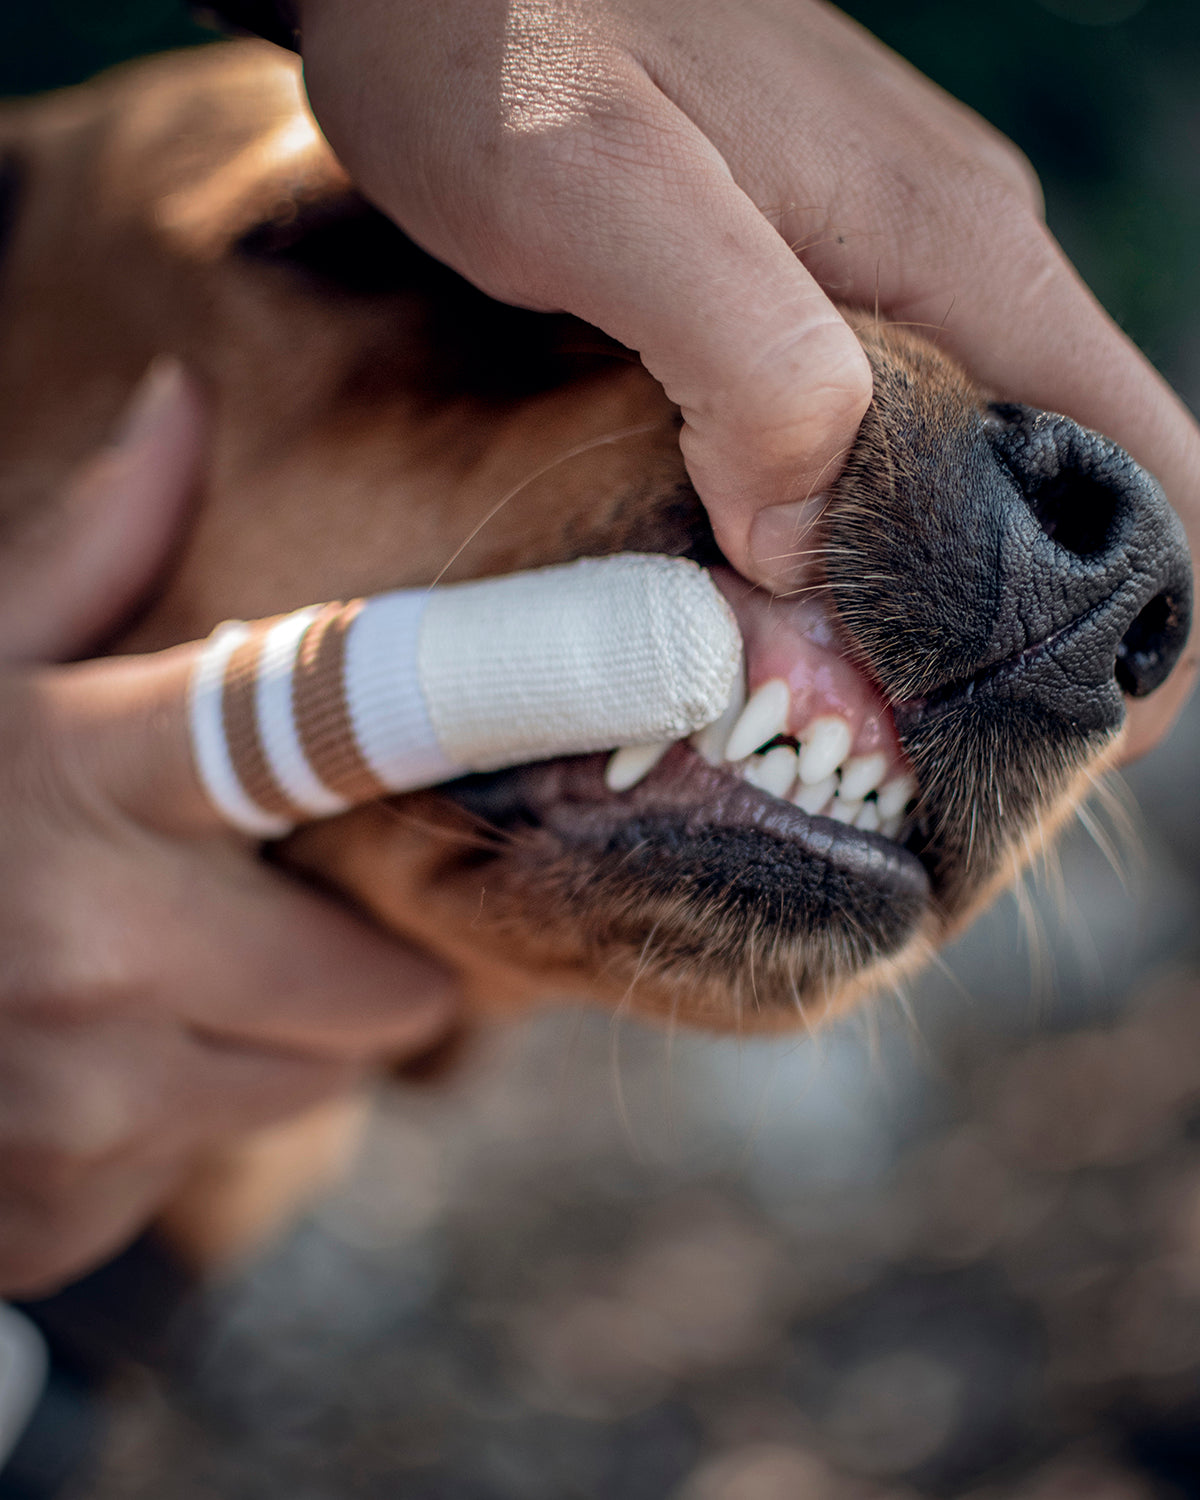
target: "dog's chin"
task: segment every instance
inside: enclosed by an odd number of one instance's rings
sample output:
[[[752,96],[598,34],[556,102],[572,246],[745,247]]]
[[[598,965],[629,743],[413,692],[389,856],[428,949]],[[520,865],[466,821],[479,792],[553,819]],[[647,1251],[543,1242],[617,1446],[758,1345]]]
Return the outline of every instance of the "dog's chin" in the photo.
[[[664,1009],[712,1025],[796,1020],[797,1007],[822,1009],[859,973],[902,952],[915,938],[930,907],[931,883],[919,859],[895,841],[800,809],[749,784],[730,768],[711,766],[686,744],[676,744],[637,786],[618,795],[605,785],[605,756],[570,757],[462,780],[445,789],[457,804],[506,835],[497,852],[505,867],[505,885],[551,926],[565,920],[584,933],[597,969],[619,982],[629,966],[630,1003],[636,1008]]]

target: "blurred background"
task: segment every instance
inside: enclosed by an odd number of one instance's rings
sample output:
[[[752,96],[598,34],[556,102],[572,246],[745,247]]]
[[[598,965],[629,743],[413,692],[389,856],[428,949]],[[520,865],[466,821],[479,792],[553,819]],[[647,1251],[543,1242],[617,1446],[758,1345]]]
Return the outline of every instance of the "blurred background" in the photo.
[[[975,928],[930,976],[816,1038],[751,1044],[661,1033],[587,1012],[557,1012],[490,1036],[447,1083],[381,1097],[356,1172],[257,1267],[209,1293],[188,1352],[165,1373],[129,1366],[120,1377],[99,1472],[72,1500],[730,1500],[1173,1500],[1200,1492],[1200,706],[1194,705],[1166,744],[1126,776],[1135,831],[1097,810],[1065,841],[1061,881],[1035,882]],[[848,11],[1019,142],[1043,178],[1051,226],[1105,304],[1193,405],[1200,403],[1200,6],[1193,0],[1014,0],[993,8],[946,0],[857,0]],[[77,81],[123,57],[213,37],[170,0],[46,0],[0,14],[0,91],[19,93]]]

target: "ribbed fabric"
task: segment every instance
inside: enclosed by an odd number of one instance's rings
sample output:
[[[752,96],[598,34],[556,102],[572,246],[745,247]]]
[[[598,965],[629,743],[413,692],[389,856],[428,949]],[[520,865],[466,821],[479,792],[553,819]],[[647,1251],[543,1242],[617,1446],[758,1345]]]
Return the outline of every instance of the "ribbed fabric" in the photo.
[[[392,592],[371,598],[350,633],[346,659],[346,697],[355,735],[367,763],[383,785],[396,790],[436,784],[468,770],[467,761],[446,754],[433,726],[419,663],[419,644],[422,622],[435,594],[429,590]]]
[[[250,627],[242,622],[228,622],[217,628],[202,651],[191,685],[191,722],[193,751],[201,778],[212,801],[229,823],[256,838],[277,838],[289,831],[295,821],[269,815],[254,803],[243,789],[227,737],[224,714],[224,688],[226,669],[233,654],[251,635]]]
[[[431,596],[421,628],[419,670],[438,742],[453,760],[480,772],[516,762],[683,737],[717,717],[728,702],[741,661],[741,638],[730,609],[708,574],[686,560],[653,555],[626,554],[443,588]]]
[[[229,823],[257,837],[278,837],[296,825],[384,795],[525,761],[683,737],[719,717],[735,691],[741,667],[741,639],[731,611],[708,575],[681,559],[625,554],[432,590],[395,591],[368,599],[310,607],[281,618],[220,626],[205,646],[193,681],[191,713],[196,764],[211,798]]]

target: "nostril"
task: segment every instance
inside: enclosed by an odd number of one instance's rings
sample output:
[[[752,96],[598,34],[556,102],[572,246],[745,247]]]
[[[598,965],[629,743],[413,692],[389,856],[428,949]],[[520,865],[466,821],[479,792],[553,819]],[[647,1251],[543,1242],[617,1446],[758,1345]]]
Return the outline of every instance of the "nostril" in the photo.
[[[1064,552],[1084,560],[1107,553],[1117,542],[1146,478],[1129,457],[1107,440],[1065,417],[1018,405],[992,404],[984,421],[994,454],[1012,476],[1023,500],[1045,534]]]
[[[1025,493],[1028,504],[1044,533],[1059,546],[1081,558],[1093,557],[1107,549],[1114,537],[1115,522],[1122,498],[1119,493],[1095,477],[1067,470],[1041,478],[1026,480]]]
[[[1168,676],[1184,645],[1188,630],[1188,613],[1185,601],[1171,592],[1164,591],[1151,600],[1136,617],[1117,646],[1114,673],[1118,686],[1129,697],[1143,697],[1154,691]]]

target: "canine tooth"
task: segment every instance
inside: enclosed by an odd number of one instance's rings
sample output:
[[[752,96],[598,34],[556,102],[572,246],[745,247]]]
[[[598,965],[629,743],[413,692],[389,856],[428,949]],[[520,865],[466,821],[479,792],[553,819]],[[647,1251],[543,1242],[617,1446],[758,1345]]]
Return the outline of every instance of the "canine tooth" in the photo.
[[[797,757],[795,751],[784,745],[772,747],[764,756],[751,758],[746,765],[743,777],[754,785],[776,797],[784,797],[796,779]]]
[[[746,704],[746,692],[744,672],[740,672],[737,677],[731,701],[719,718],[695,733],[690,738],[689,743],[706,762],[714,766],[720,766],[725,760],[725,749],[732,730]]]
[[[821,813],[836,791],[837,785],[835,776],[829,776],[824,780],[808,787],[801,781],[790,800],[804,812],[813,815]]]
[[[838,716],[825,716],[814,720],[806,730],[799,760],[799,779],[809,785],[822,781],[832,774],[846,757],[853,739],[848,722]]]
[[[610,791],[621,792],[632,788],[655,766],[674,742],[666,741],[640,745],[625,746],[616,750],[609,759],[605,771],[605,784]]]
[[[902,813],[912,799],[916,791],[916,783],[911,775],[905,774],[885,784],[879,791],[877,802],[880,818],[885,821]]]
[[[875,831],[881,826],[876,802],[863,802],[860,810],[854,821],[854,827],[866,831]]]
[[[840,788],[841,795],[850,799],[861,799],[880,785],[888,767],[888,760],[881,752],[867,755],[852,757],[845,762],[842,768]]]
[[[760,685],[750,697],[734,726],[724,750],[724,758],[727,762],[740,760],[786,729],[790,703],[790,690],[784,679],[772,678]]]
[[[879,830],[886,838],[895,839],[898,835],[903,824],[903,814],[896,814],[880,820]]]
[[[847,824],[853,824],[863,808],[864,804],[858,800],[843,799],[839,796],[834,799],[828,815],[837,821]]]

